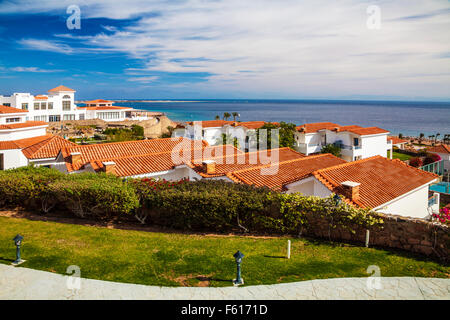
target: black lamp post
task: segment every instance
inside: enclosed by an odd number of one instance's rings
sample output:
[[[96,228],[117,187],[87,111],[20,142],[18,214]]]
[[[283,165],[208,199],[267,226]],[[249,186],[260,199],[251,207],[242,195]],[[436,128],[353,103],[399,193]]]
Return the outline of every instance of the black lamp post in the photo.
[[[233,284],[236,286],[238,286],[244,284],[244,280],[241,277],[241,269],[240,265],[244,256],[243,252],[242,254],[239,250],[233,255],[236,261],[237,267],[237,272],[236,279],[233,280]]]
[[[18,234],[14,237],[13,241],[15,242],[16,248],[16,260],[11,264],[16,265],[18,265],[26,261],[21,259],[20,249],[21,243],[22,245],[23,236],[22,236],[19,234]]]
[[[333,197],[333,199],[335,203],[336,206],[338,206],[341,202],[342,201],[340,196],[337,194],[336,193]]]

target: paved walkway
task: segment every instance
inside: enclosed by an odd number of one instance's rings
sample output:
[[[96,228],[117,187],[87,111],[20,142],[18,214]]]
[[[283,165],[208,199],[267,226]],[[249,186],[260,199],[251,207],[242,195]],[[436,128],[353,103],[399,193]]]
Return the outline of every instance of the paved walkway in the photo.
[[[70,277],[53,273],[0,264],[0,299],[144,299],[167,300],[206,300],[210,299],[219,300],[250,300],[254,299],[263,300],[300,299],[316,300],[327,299],[440,299],[450,300],[450,279],[402,277],[382,278],[348,278],[317,280],[271,285],[216,288],[182,287],[175,288],[129,284]],[[68,289],[68,282],[70,287],[76,287],[78,281],[81,289]]]

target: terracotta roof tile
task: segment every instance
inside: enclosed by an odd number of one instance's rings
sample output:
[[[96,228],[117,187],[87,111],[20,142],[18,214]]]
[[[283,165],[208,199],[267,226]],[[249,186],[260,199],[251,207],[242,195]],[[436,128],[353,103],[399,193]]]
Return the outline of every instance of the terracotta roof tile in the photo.
[[[394,145],[397,144],[401,144],[409,142],[406,140],[404,140],[394,136],[388,136],[387,139],[388,141],[392,141],[393,146]]]
[[[58,154],[62,146],[71,146],[75,145],[75,144],[58,136],[50,135],[44,135],[35,137],[16,140],[10,141],[0,141],[0,150],[17,149],[21,149],[25,156],[30,159],[36,159],[55,158]]]
[[[85,104],[89,104],[104,103],[113,103],[114,101],[107,100],[101,99],[94,99],[96,100],[84,101]]]
[[[127,107],[111,106],[98,106],[94,107],[77,107],[77,109],[84,110],[117,110],[128,109],[132,109],[131,107]]]
[[[227,177],[228,177],[235,182],[258,186],[259,187],[266,186],[274,190],[279,191],[284,190],[286,185],[303,179],[311,176],[313,172],[319,169],[337,165],[347,162],[330,154],[321,154],[316,156],[300,157],[295,159],[284,161],[274,164],[270,164],[248,168],[227,173]]]
[[[208,120],[206,121],[197,121],[203,128],[214,127],[222,127],[223,125],[230,124],[230,125],[234,123],[234,121],[218,120]],[[188,122],[189,125],[194,125],[194,122]]]
[[[362,136],[367,135],[379,134],[384,133],[389,133],[389,131],[376,127],[366,127],[364,128],[349,128],[345,129],[345,130]],[[344,131],[344,130],[340,130],[340,131]]]
[[[188,148],[191,144],[191,148],[198,147],[207,147],[207,142],[198,140],[194,142],[194,141],[181,137],[179,138],[171,138],[144,140],[109,143],[90,145],[79,145],[71,147],[64,147],[60,150],[66,162],[66,165],[69,171],[78,170],[88,163],[94,160],[98,160],[115,159],[130,156],[138,156],[164,152],[170,152],[175,148]],[[71,164],[70,159],[70,154],[74,152],[81,152],[81,161],[74,165]]]
[[[427,151],[437,153],[441,153],[446,154],[450,153],[450,145],[446,144],[442,144],[440,145],[434,146],[427,149]]]
[[[33,98],[36,100],[46,100],[49,98],[46,96],[41,95],[37,95]]]
[[[28,111],[29,110],[24,110],[8,106],[0,105],[0,114],[6,114],[23,113],[27,113]]]
[[[52,92],[69,91],[74,92],[76,91],[72,89],[62,85],[61,85],[59,86],[58,86],[52,89],[48,90],[48,92]]]
[[[417,188],[435,180],[439,176],[407,165],[398,159],[392,160],[379,156],[375,156],[370,158],[347,163],[319,170],[314,172],[314,176],[333,192],[343,195],[344,193],[341,183],[347,181],[360,182],[359,201],[351,201],[355,204],[362,207],[375,208]]]
[[[246,122],[235,122],[230,125],[234,127],[242,126],[248,129],[258,129],[262,127],[266,124],[268,124],[270,123],[278,126],[279,124],[278,122],[274,122],[256,121],[250,121]]]
[[[289,148],[280,148],[278,149],[263,150],[245,153],[228,155],[225,156],[208,158],[207,160],[214,160],[216,163],[215,167],[216,169],[216,174],[208,174],[203,171],[203,166],[198,163],[194,164],[193,168],[197,173],[206,178],[211,177],[225,176],[227,173],[239,170],[246,169],[267,164],[269,163],[286,161],[305,157],[304,155]]]
[[[319,123],[309,123],[301,125],[296,127],[297,131],[298,131],[306,133],[311,133],[316,132],[319,130],[331,128],[330,129],[341,126],[335,123],[327,122],[321,122]]]
[[[20,128],[24,128],[31,127],[49,125],[45,122],[41,121],[27,121],[25,122],[19,123],[5,124],[1,124],[0,126],[0,130],[15,129]]]

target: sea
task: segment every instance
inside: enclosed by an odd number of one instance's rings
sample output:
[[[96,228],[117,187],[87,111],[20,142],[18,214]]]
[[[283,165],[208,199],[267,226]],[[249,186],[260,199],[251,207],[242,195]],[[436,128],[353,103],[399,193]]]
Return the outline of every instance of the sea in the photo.
[[[222,118],[224,112],[230,113],[235,112],[239,113],[238,121],[255,121],[286,122],[298,125],[315,122],[332,122],[342,125],[359,125],[365,127],[376,126],[390,131],[392,135],[417,136],[422,132],[426,137],[440,133],[439,139],[446,134],[450,134],[450,102],[423,102],[389,101],[297,100],[151,100],[141,99],[139,100],[114,100],[118,106],[128,106],[144,110],[162,112],[174,121],[192,121],[213,120],[217,114]]]

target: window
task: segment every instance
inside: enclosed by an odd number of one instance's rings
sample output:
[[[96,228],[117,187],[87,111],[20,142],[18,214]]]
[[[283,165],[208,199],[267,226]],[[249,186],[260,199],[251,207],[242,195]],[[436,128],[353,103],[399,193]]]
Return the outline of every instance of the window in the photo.
[[[4,170],[4,154],[0,154],[0,170]]]
[[[28,110],[28,103],[22,103],[22,109],[24,110]]]
[[[20,122],[20,118],[18,117],[16,118],[8,118],[6,119],[6,123],[9,123]]]
[[[120,112],[101,112],[97,113],[99,119],[107,120],[110,119],[119,119],[120,115]]]
[[[44,115],[40,116],[34,116],[34,121],[45,121],[45,122],[47,121],[46,116],[47,115]]]
[[[46,110],[46,102],[42,102],[41,105],[41,110]]]
[[[359,144],[359,139],[358,138],[354,138],[354,146],[358,146]]]
[[[64,95],[63,98],[64,99],[70,99],[72,98],[68,95]]]
[[[59,122],[61,119],[60,115],[50,115],[49,118],[49,122]]]
[[[79,120],[85,120],[85,115],[84,114],[80,114],[79,116]]]
[[[70,111],[70,101],[64,101],[62,102],[63,110],[64,111]]]
[[[34,110],[39,110],[39,105],[41,104],[37,103],[34,103]]]
[[[9,106],[10,108],[11,104],[9,103],[3,103],[4,106]]]
[[[68,115],[63,115],[63,120],[75,120],[75,115],[73,114],[66,114]]]
[[[361,160],[362,158],[362,157],[360,154],[359,156],[355,156],[354,159],[354,161]]]
[[[53,102],[48,102],[48,109],[51,110],[53,109]]]

